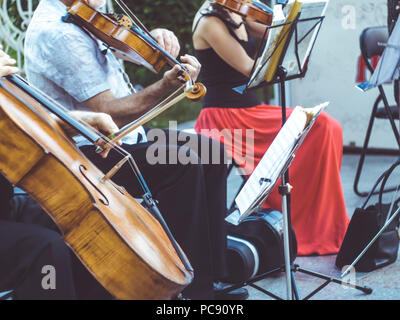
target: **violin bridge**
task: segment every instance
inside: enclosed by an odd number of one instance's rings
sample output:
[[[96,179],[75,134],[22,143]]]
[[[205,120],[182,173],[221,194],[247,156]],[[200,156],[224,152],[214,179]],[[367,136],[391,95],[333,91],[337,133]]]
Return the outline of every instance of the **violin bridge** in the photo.
[[[130,157],[130,155],[127,155],[121,160],[112,168],[102,177],[100,181],[101,183],[105,183],[105,182],[113,177],[126,162]]]

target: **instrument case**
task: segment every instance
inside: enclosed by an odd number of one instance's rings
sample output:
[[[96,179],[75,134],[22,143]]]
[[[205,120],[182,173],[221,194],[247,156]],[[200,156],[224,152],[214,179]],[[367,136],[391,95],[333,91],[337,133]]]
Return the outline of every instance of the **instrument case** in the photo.
[[[255,212],[245,219],[237,226],[228,223],[228,255],[229,271],[230,275],[229,280],[235,280],[231,282],[245,281],[257,275],[277,269],[284,266],[283,223],[283,216],[281,212],[276,210],[262,208]],[[291,258],[292,263],[297,255],[297,240],[293,229],[290,225],[289,231],[289,235]],[[258,259],[258,268],[256,262]],[[244,279],[245,276],[250,278]],[[238,258],[242,257],[242,261]],[[256,272],[253,268],[257,268]],[[256,251],[254,254],[254,247]]]

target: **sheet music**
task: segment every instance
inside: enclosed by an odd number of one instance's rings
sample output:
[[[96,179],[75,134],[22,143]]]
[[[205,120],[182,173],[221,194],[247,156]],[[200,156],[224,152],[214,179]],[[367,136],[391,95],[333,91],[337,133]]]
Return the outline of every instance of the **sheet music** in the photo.
[[[388,82],[399,78],[400,49],[400,19],[398,19],[393,30],[391,35],[388,40],[388,44],[381,44],[386,45],[386,49],[385,49],[373,74],[369,81],[367,81],[357,86],[357,87],[363,91],[366,91],[377,86],[382,85]]]
[[[271,44],[276,42],[282,26],[279,27],[274,27],[270,29],[268,35],[265,46],[261,55],[258,61],[255,69],[251,78],[249,82],[250,83],[249,87],[256,86],[263,81],[268,65],[266,62],[271,58],[273,51],[274,46]],[[275,5],[273,9],[273,21],[272,26],[276,26],[280,24],[284,23],[285,19],[284,13],[282,9],[282,5]]]
[[[296,38],[292,35],[284,60],[282,64],[288,72],[288,76],[302,72],[310,55],[311,51],[321,25],[321,20],[316,19],[308,21],[302,21],[297,24],[297,45],[299,61],[297,59],[296,50]],[[284,26],[272,27],[285,23],[294,3],[290,1],[283,12],[281,5],[274,5],[274,21],[267,37],[266,44],[248,83],[248,88],[255,87],[264,81],[269,68],[271,59],[277,47],[279,36]],[[301,3],[300,18],[301,20],[310,18],[314,18],[324,16],[328,6],[329,0],[299,0],[296,2]]]
[[[303,71],[312,49],[312,47],[316,39],[318,32],[322,25],[319,20],[311,20],[309,21],[302,21],[297,24],[297,28],[298,44],[297,42],[298,55],[300,59],[300,66],[297,60],[295,49],[296,45],[296,38],[293,36],[290,43],[284,60],[282,65],[288,70],[288,75],[299,73]],[[311,18],[324,16],[328,6],[329,0],[303,0],[300,16],[300,20],[303,20]]]
[[[277,182],[293,152],[295,148],[308,125],[313,123],[320,113],[330,103],[326,102],[313,108],[306,109],[298,106],[294,110],[280,131],[245,184],[235,199],[236,204],[239,210],[231,215],[226,220],[236,225],[250,214],[250,209],[261,204],[260,202],[264,201]]]

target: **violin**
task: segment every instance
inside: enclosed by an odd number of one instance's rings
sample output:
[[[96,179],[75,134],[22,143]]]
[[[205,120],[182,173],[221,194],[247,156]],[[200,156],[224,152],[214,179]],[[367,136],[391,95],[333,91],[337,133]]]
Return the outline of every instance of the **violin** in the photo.
[[[167,63],[171,66],[180,65],[183,74],[178,77],[184,84],[174,92],[139,118],[120,129],[120,131],[109,137],[112,144],[121,139],[137,128],[155,117],[185,97],[193,101],[199,101],[206,93],[206,87],[201,83],[194,83],[185,67],[161,48],[151,34],[121,0],[115,0],[122,9],[127,15],[106,14],[99,12],[83,1],[77,0],[67,9],[67,15],[62,19],[66,22],[72,22],[92,34],[107,45],[114,53],[118,58],[138,64],[140,64],[152,71],[159,72]]]
[[[193,83],[185,68],[174,58],[162,49],[148,31],[133,14],[126,5],[119,1],[116,2],[125,10],[129,12],[130,17],[120,14],[105,14],[96,10],[86,3],[79,0],[76,0],[67,10],[68,14],[63,21],[70,21],[85,29],[107,45],[114,53],[116,57],[133,63],[142,65],[153,72],[159,72],[167,63],[171,66],[180,65],[183,71],[183,82],[188,84],[186,88],[187,98],[196,101],[200,100],[206,93],[206,89],[204,85],[200,83]],[[135,26],[131,18],[135,20],[136,24]]]
[[[132,197],[122,188],[109,179],[110,173],[104,174],[87,159],[64,132],[47,110],[54,112],[79,132],[99,146],[103,145],[106,139],[87,127],[82,126],[65,112],[52,100],[18,76],[13,75],[0,79],[0,172],[14,185],[23,189],[35,199],[57,224],[65,241],[92,275],[117,299],[170,299],[175,297],[193,280],[193,271],[184,254],[158,219]]]
[[[210,3],[218,5],[240,15],[245,18],[250,18],[258,22],[271,27],[273,20],[273,11],[269,7],[264,4],[260,2],[256,2],[251,0],[209,0]]]

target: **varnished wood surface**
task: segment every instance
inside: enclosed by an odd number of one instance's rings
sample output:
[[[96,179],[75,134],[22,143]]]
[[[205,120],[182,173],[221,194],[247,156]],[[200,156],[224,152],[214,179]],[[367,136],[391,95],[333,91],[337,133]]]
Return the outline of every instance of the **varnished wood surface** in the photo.
[[[118,188],[110,181],[100,182],[104,174],[87,159],[62,131],[58,125],[37,102],[12,84],[7,82],[9,89],[34,107],[35,112],[31,111],[22,103],[0,87],[0,171],[14,184],[25,190],[41,205],[57,224],[66,242],[87,268],[106,289],[118,299],[169,299],[174,297],[191,282],[193,275],[185,269],[164,230],[155,218],[127,193]]]

